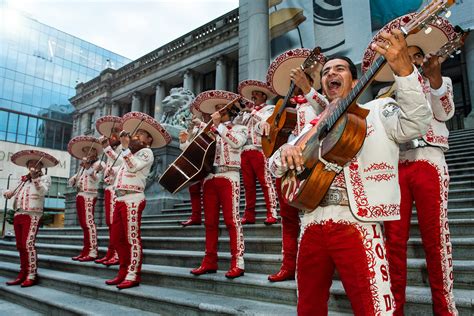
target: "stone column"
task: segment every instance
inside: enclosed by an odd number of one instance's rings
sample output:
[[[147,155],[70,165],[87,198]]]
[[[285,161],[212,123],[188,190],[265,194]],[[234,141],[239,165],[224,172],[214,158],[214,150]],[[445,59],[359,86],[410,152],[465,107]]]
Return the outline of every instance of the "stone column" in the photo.
[[[183,88],[189,90],[194,93],[194,73],[191,69],[187,69],[184,73],[183,78]]]
[[[219,56],[216,61],[216,70],[215,89],[218,90],[226,90],[227,88],[227,67],[226,60],[224,56]]]
[[[156,84],[155,88],[156,92],[155,101],[154,117],[159,123],[164,112],[163,111],[162,102],[163,100],[166,96],[165,83],[161,81],[160,81]]]
[[[269,21],[268,0],[253,0],[247,2],[248,6],[248,59],[249,57],[248,66],[248,73],[249,79],[252,79],[265,81],[270,57],[269,53],[270,49],[269,44]]]
[[[143,99],[142,97],[143,103],[142,112],[148,114],[149,114],[150,106],[150,100],[149,95],[143,95]]]
[[[473,106],[474,94],[474,39],[472,35],[467,37],[464,47],[464,58],[466,69],[468,81],[465,85],[466,90],[466,94],[470,94],[471,106]],[[465,118],[464,125],[465,130],[469,128],[474,128],[474,111],[471,110],[470,114]]]
[[[135,91],[132,95],[132,102],[131,109],[132,113],[134,111],[142,112],[143,107],[142,100],[142,94],[139,92]]]
[[[87,112],[85,112],[80,115],[81,124],[80,125],[80,134],[84,134],[84,132],[88,130],[89,126],[89,116]]]
[[[120,105],[117,101],[113,101],[112,104],[111,115],[118,116],[120,116]]]

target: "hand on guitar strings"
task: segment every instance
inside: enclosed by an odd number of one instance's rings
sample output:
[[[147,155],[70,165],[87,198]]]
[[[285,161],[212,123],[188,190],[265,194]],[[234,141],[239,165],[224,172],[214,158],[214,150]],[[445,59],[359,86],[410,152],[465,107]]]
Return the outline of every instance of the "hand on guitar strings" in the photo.
[[[185,143],[187,140],[188,136],[188,132],[185,130],[181,130],[183,131],[180,131],[178,136],[180,144],[181,143]]]
[[[432,53],[429,53],[424,56],[423,62],[421,66],[423,71],[423,75],[429,80],[431,88],[435,89],[435,90],[440,88],[442,84],[441,63],[438,56]]]
[[[217,128],[221,122],[221,115],[219,111],[215,111],[217,112],[214,112],[211,116],[214,126]]]
[[[123,149],[127,149],[129,147],[130,141],[130,133],[126,131],[122,130],[119,135],[121,144]]]
[[[411,61],[408,53],[407,44],[405,38],[403,34],[400,30],[392,30],[391,33],[383,32],[380,35],[380,37],[377,42],[371,44],[371,48],[376,51],[380,54],[384,56],[393,72],[398,76],[403,77],[410,75],[413,71],[414,66]]]
[[[300,147],[288,144],[286,144],[281,147],[281,155],[280,155],[282,166],[292,170],[296,169],[297,172],[300,172],[303,168],[303,164],[304,162],[302,156],[302,152],[300,148]]]
[[[265,121],[261,121],[260,123],[260,127],[262,131],[262,136],[269,136],[270,132],[270,125],[269,123]]]

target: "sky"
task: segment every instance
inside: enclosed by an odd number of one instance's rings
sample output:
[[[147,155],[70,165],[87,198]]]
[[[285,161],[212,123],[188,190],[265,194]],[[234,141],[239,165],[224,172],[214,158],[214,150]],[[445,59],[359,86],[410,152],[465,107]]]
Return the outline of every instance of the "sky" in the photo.
[[[6,3],[8,7],[17,9],[27,13],[40,22],[48,25],[131,59],[136,59],[238,7],[238,0],[115,0],[0,0],[2,2]]]

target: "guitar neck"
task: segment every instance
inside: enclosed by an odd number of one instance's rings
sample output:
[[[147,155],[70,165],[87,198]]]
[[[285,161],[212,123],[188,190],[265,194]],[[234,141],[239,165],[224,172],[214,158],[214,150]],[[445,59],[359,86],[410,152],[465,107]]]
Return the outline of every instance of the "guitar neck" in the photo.
[[[355,87],[351,91],[348,96],[343,99],[338,105],[333,112],[329,117],[327,121],[327,130],[331,129],[332,127],[339,118],[349,107],[352,104],[356,101],[369,85],[373,80],[375,76],[382,67],[386,62],[386,59],[382,56],[377,58],[377,59],[367,71],[359,80]]]

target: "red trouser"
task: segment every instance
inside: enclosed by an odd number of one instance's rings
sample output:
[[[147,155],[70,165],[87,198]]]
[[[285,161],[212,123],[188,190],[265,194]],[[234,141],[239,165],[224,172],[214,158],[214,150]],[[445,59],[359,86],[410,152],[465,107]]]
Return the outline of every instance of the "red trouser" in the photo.
[[[280,211],[282,232],[282,252],[283,256],[282,265],[282,269],[290,271],[295,271],[296,267],[296,261],[298,249],[298,239],[300,232],[300,223],[299,210],[287,204],[282,197],[281,188],[281,178],[276,178],[276,190],[280,207]]]
[[[393,300],[390,290],[390,283],[387,266],[382,231],[379,223],[355,223],[342,220],[338,221],[327,220],[318,224],[309,224],[303,232],[299,247],[297,269],[298,303],[297,307],[298,315],[318,316],[317,315],[328,315],[328,303],[334,270],[337,269],[347,295],[350,301],[354,315],[358,316],[383,315],[391,315],[393,311]]]
[[[114,258],[117,254],[115,249],[112,244],[111,239],[112,241],[112,224],[114,220],[114,207],[115,193],[113,189],[114,188],[108,187],[104,189],[104,203],[106,222],[107,227],[108,225],[109,231],[109,243],[107,252],[105,256],[106,260]]]
[[[143,194],[139,194],[141,198],[127,201],[116,200],[115,205],[115,217],[112,226],[112,245],[118,251],[120,265],[118,275],[119,278],[123,280],[136,281],[140,282],[140,275],[143,258],[143,253],[140,228],[141,224],[142,212],[147,202],[143,199]]]
[[[41,217],[40,215],[24,214],[20,214],[16,213],[14,217],[14,227],[16,242],[16,246],[20,256],[20,273],[18,278],[35,280],[37,271],[37,254],[35,246],[35,242]]]
[[[202,180],[190,186],[189,189],[191,204],[192,209],[191,220],[201,223],[202,211],[202,185],[203,181]]]
[[[255,222],[256,188],[256,180],[258,180],[263,191],[267,210],[267,218],[272,217],[276,218],[276,211],[277,207],[276,202],[276,196],[275,187],[273,183],[271,175],[269,171],[266,158],[261,150],[246,150],[241,153],[241,167],[246,200],[244,217],[251,222]]]
[[[427,267],[432,295],[434,315],[457,315],[453,294],[453,281],[452,248],[447,216],[447,206],[449,177],[446,166],[443,171],[433,163],[426,161],[399,163],[399,180],[401,191],[401,220],[397,221],[385,222],[385,228],[388,260],[390,265],[390,274],[392,282],[392,289],[396,302],[396,315],[403,315],[407,277],[407,242],[409,238],[410,223],[413,201],[415,201],[421,236],[426,257]]]
[[[83,195],[78,194],[76,198],[76,206],[79,223],[83,231],[84,243],[83,249],[80,255],[84,257],[88,256],[93,257],[97,257],[98,252],[97,237],[97,232],[95,223],[94,218],[94,212],[96,200],[97,200],[95,196],[91,196]]]
[[[208,267],[217,268],[217,258],[219,227],[219,212],[221,205],[225,223],[230,237],[231,268],[236,267],[244,270],[244,242],[243,231],[239,214],[240,187],[239,182],[224,176],[218,175],[214,175],[214,177],[205,180],[203,186],[204,205],[205,215],[206,241],[206,253],[202,264]]]

